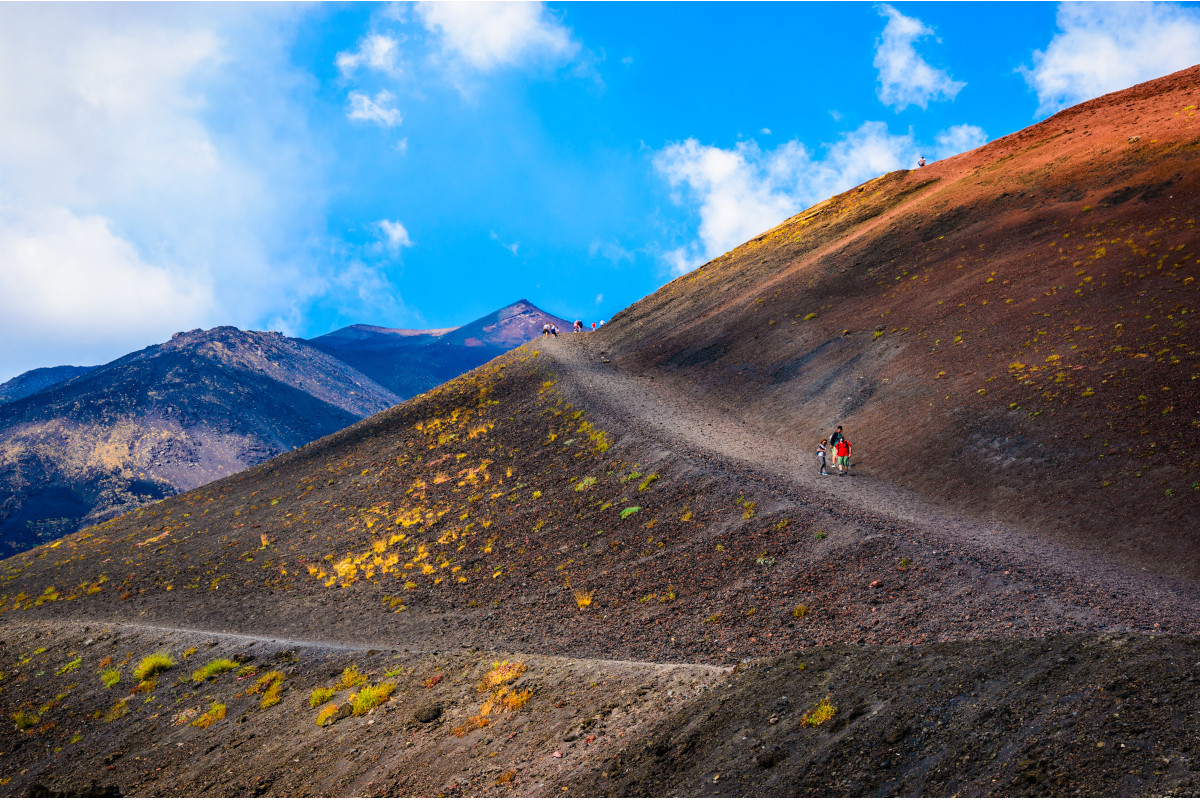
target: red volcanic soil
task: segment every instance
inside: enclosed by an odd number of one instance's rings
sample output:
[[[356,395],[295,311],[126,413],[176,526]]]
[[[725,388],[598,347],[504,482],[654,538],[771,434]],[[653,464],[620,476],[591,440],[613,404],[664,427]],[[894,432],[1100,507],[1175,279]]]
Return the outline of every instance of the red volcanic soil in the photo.
[[[935,502],[1025,526],[1157,571],[1200,574],[1200,335],[1194,318],[1200,289],[1200,240],[1196,227],[1200,189],[1200,71],[1197,67],[1068,109],[1032,127],[921,170],[891,173],[811,208],[623,311],[597,336],[598,348],[625,372],[649,375],[806,453],[842,423],[864,472],[916,490]]]

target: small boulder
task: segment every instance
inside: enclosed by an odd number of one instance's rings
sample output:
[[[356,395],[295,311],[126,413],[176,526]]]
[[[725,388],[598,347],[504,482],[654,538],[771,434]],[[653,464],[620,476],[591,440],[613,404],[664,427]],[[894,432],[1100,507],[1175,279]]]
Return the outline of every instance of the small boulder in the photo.
[[[427,723],[432,722],[440,718],[443,713],[443,706],[439,704],[432,704],[419,708],[414,714],[414,719],[421,723]]]

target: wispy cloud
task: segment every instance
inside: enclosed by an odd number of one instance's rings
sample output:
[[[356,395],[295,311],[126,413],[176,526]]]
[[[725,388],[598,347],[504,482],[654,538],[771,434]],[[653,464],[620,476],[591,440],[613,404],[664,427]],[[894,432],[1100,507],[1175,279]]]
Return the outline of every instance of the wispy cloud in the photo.
[[[766,151],[753,141],[741,142],[729,149],[700,144],[695,138],[669,145],[655,155],[654,166],[675,192],[675,202],[695,207],[699,217],[698,240],[662,255],[672,274],[679,275],[746,241],[815,202],[888,171],[915,163],[917,151],[912,135],[891,135],[883,122],[868,122],[828,147],[822,158],[816,158],[796,139]]]
[[[911,105],[927,108],[929,102],[940,98],[953,99],[966,84],[952,79],[948,73],[932,66],[916,52],[915,43],[920,39],[933,35],[934,31],[916,18],[905,16],[890,5],[882,4],[879,10],[888,20],[877,46],[874,65],[878,70],[878,82],[877,95],[881,101],[899,111]]]
[[[357,49],[353,51],[339,52],[334,61],[344,76],[352,75],[362,66],[394,77],[399,74],[399,40],[390,36],[377,33],[372,33],[362,38]]]
[[[406,227],[398,221],[392,221],[385,219],[377,223],[384,237],[384,241],[388,249],[393,254],[397,254],[402,248],[414,246]]]
[[[939,159],[946,158],[980,147],[988,141],[987,133],[978,126],[967,124],[960,124],[949,128],[936,135],[935,142],[935,157]]]
[[[453,60],[483,72],[498,68],[536,61],[559,63],[571,60],[582,48],[571,32],[542,2],[430,2],[416,5],[416,13],[427,30],[436,36],[443,54]]]
[[[358,91],[350,91],[348,98],[347,116],[349,120],[373,123],[386,127],[394,127],[402,124],[402,116],[399,110],[392,105],[395,98],[393,94],[386,89],[378,91],[373,99],[368,94]]]
[[[502,247],[507,250],[515,257],[518,256],[519,242],[505,243],[493,230],[490,234],[490,238],[498,243]]]
[[[1200,10],[1169,3],[1063,3],[1058,7],[1057,18],[1058,31],[1044,51],[1034,51],[1032,68],[1024,67],[1020,70],[1040,101],[1037,114],[1043,114],[1188,67],[1200,60]]]

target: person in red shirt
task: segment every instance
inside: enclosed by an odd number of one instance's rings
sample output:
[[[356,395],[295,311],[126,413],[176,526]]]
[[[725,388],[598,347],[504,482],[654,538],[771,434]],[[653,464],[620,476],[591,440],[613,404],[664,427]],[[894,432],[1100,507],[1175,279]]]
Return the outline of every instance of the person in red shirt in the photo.
[[[839,475],[845,475],[849,467],[849,459],[851,452],[851,447],[849,442],[844,437],[836,444],[836,463],[839,471]]]

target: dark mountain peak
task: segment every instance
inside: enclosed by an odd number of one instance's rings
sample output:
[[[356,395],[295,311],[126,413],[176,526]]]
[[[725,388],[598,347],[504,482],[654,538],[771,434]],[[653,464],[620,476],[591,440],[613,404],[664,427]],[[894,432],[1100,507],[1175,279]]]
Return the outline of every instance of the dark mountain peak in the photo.
[[[76,366],[65,365],[53,367],[37,368],[21,374],[0,385],[0,403],[13,402],[33,395],[96,369],[92,366]]]
[[[544,324],[550,322],[564,328],[570,324],[567,320],[542,310],[524,298],[452,331],[442,340],[466,347],[489,347],[507,350],[529,341],[539,335]]]

